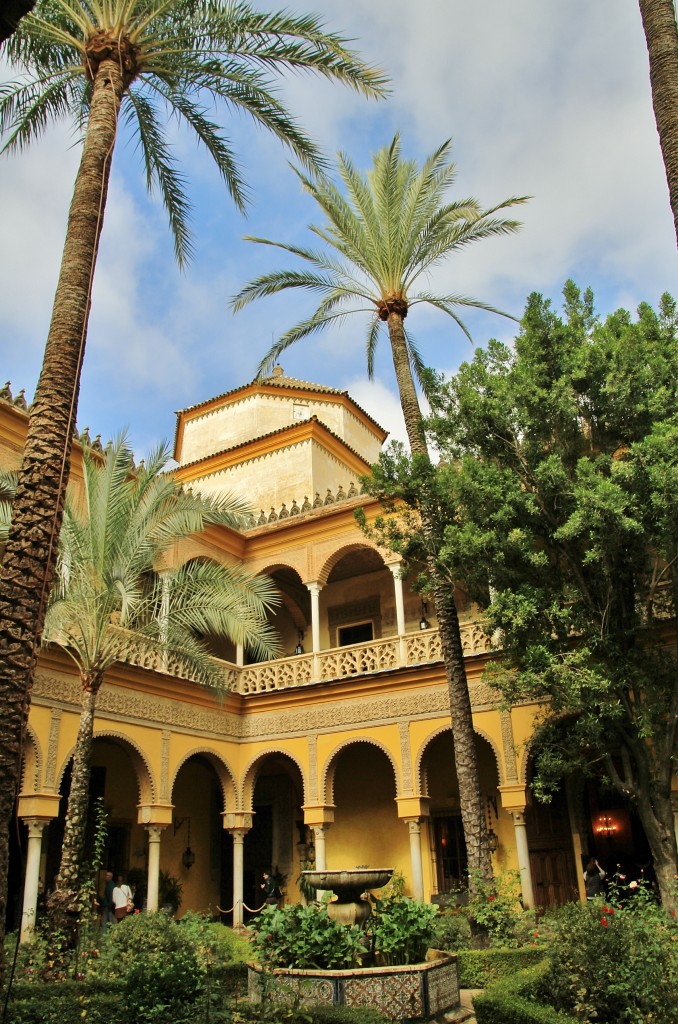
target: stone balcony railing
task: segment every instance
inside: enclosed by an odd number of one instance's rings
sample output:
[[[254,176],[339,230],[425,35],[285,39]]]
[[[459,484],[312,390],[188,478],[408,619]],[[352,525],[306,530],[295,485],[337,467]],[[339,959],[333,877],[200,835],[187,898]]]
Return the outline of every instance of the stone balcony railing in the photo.
[[[290,656],[242,667],[221,660],[226,687],[230,690],[245,695],[262,693],[303,686],[319,682],[326,682],[418,665],[442,661],[440,637],[437,628],[408,634],[313,653]],[[469,657],[489,651],[489,640],[477,622],[461,623],[461,632],[464,654]],[[164,660],[161,652],[149,652],[144,655],[128,656],[125,660],[142,668],[178,675],[178,666]]]
[[[325,682],[378,672],[389,671],[420,664],[434,663],[442,660],[440,637],[437,628],[423,631],[322,651],[315,654],[303,654],[235,669],[236,675],[233,688],[236,692],[246,695],[302,686],[316,682]],[[464,654],[470,656],[487,652],[489,648],[489,640],[477,623],[471,622],[460,625]]]

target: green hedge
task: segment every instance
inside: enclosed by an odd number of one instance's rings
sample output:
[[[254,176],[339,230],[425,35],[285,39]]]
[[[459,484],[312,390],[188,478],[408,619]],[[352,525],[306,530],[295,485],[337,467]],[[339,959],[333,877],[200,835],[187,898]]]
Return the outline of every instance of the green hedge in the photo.
[[[13,985],[5,1024],[128,1024],[139,1019],[136,1015],[130,1016],[123,989],[119,982],[86,981],[67,981],[48,983],[18,983]],[[270,1007],[255,1006],[242,999],[236,1000],[234,1006],[223,998],[221,987],[211,993],[212,1000],[201,999],[192,1007],[185,1008],[177,1017],[167,1014],[158,1018],[168,1024],[181,1020],[181,1024],[233,1024],[233,1021],[271,1024]],[[316,1007],[311,1010],[285,1011],[285,1024],[365,1024],[384,1024],[383,1016],[370,1009],[350,1009],[343,1007]],[[242,972],[224,971],[226,986]]]
[[[557,1011],[549,1006],[533,1001],[533,996],[548,966],[544,962],[520,971],[512,977],[506,976],[495,982],[485,991],[473,999],[474,1009],[478,1024],[574,1024],[574,1018]]]
[[[461,988],[484,988],[503,977],[513,977],[517,971],[530,967],[542,961],[546,955],[543,947],[524,947],[516,949],[497,949],[493,948],[473,950],[458,950],[459,983]]]
[[[13,985],[7,1011],[6,1024],[82,1024],[84,1020],[89,1024],[129,1024],[129,1016],[125,1007],[123,990],[120,983],[64,981],[57,983],[17,983]]]

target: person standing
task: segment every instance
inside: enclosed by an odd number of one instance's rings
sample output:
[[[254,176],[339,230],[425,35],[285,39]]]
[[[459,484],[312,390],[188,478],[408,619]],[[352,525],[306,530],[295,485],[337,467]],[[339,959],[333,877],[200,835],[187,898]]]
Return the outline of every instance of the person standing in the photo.
[[[116,923],[122,921],[133,908],[132,893],[130,887],[124,882],[122,874],[117,877],[117,883],[113,891],[113,896],[114,912]]]
[[[112,871],[108,870],[105,873],[105,881],[102,899],[102,917],[101,924],[102,930],[107,929],[115,920],[113,893],[115,888]]]
[[[585,890],[587,900],[591,900],[602,894],[604,890],[603,883],[606,873],[600,866],[596,858],[590,857],[588,861],[584,872]]]
[[[263,881],[260,886],[263,891],[264,903],[270,905],[275,905],[278,903],[277,888],[274,880],[268,871],[263,871]]]

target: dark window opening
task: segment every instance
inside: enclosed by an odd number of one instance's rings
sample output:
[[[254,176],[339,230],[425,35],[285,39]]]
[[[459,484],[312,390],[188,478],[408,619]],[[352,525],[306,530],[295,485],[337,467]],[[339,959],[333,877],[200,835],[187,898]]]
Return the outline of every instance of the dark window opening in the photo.
[[[369,642],[373,640],[373,623],[371,621],[342,627],[338,627],[338,647],[348,646],[353,644]]]

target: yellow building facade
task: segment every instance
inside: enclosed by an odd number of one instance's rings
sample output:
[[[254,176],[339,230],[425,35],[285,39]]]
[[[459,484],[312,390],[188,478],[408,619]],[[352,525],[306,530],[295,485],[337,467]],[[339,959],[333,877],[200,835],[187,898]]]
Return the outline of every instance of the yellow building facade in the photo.
[[[237,926],[261,903],[261,873],[267,868],[281,878],[287,901],[301,899],[300,874],[304,868],[392,867],[403,874],[408,893],[430,901],[463,887],[466,867],[446,681],[434,616],[401,576],[398,556],[379,548],[358,528],[354,513],[361,506],[369,519],[377,515],[377,502],[359,493],[361,477],[376,459],[387,434],[345,392],[289,378],[278,367],[272,376],[179,412],[174,453],[183,485],[207,493],[233,492],[247,499],[254,511],[248,529],[213,528],[173,553],[176,563],[195,558],[233,561],[274,578],[282,600],[274,618],[284,655],[256,665],[242,649],[222,641],[213,643],[229,686],[221,699],[164,671],[159,657],[146,664],[119,664],[107,674],[97,702],[91,793],[103,798],[109,828],[105,868],[144,881],[149,910],[161,905],[168,876],[181,884],[181,910],[220,911]],[[506,710],[482,676],[492,652],[462,591],[457,592],[487,821],[493,837],[495,870],[519,869],[526,903],[546,906],[581,896],[581,857],[595,845],[596,816],[605,810],[576,792],[550,808],[535,808],[529,798],[530,745],[540,710],[530,703]],[[80,680],[64,652],[52,647],[41,653],[32,699],[18,811],[28,852],[25,884],[20,880],[17,849],[11,853],[10,897],[26,938],[34,924],[39,893],[50,885],[56,871],[80,707]],[[28,414],[8,401],[0,402],[0,458],[4,466],[18,465]],[[615,809],[617,846],[634,841],[628,812]],[[76,442],[71,486],[78,486],[80,449]]]

